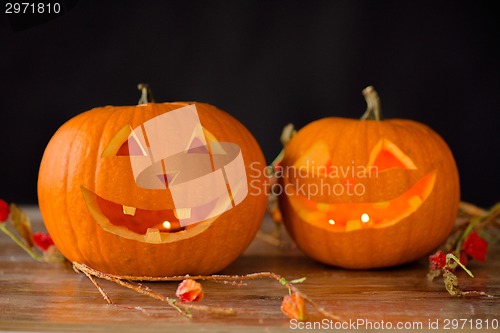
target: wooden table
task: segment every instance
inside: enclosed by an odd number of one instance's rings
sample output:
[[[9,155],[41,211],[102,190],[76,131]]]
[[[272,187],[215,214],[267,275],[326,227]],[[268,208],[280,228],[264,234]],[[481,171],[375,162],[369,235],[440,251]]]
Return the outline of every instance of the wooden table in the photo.
[[[236,315],[219,317],[195,311],[191,319],[179,315],[164,303],[106,281],[98,281],[118,306],[108,305],[86,275],[75,273],[70,266],[60,266],[35,262],[1,232],[0,237],[0,330],[17,331],[131,332],[262,332],[297,331],[300,327],[280,312],[281,301],[287,290],[274,280],[266,279],[247,281],[245,286],[239,286],[203,281],[206,298],[199,304],[232,308],[237,311]],[[427,267],[426,259],[405,266],[388,269],[365,271],[350,271],[325,266],[304,257],[285,236],[285,245],[279,248],[257,238],[239,259],[221,273],[228,274],[242,274],[265,271],[272,271],[290,280],[306,276],[307,280],[297,286],[321,306],[342,318],[344,329],[320,317],[313,317],[309,325],[320,325],[323,331],[363,332],[392,325],[394,332],[452,332],[452,324],[466,325],[462,331],[478,332],[500,331],[500,246],[490,248],[487,264],[474,263],[471,267],[475,275],[474,280],[462,272],[458,273],[461,289],[480,291],[492,296],[476,296],[453,298],[445,290],[441,278],[431,282],[426,279]],[[154,290],[171,297],[175,297],[176,282],[148,283]],[[44,230],[37,208],[33,207],[23,207],[31,218],[34,230]],[[271,223],[267,218],[262,225],[265,230]],[[396,329],[398,324],[406,325],[407,329]],[[476,324],[482,324],[483,329],[476,329]],[[131,308],[141,307],[145,312]]]

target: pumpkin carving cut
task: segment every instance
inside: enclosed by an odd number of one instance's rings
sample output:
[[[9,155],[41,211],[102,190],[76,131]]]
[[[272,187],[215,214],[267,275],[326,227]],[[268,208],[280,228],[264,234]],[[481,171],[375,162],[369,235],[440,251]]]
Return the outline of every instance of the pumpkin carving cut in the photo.
[[[290,199],[297,212],[305,222],[321,227],[330,232],[347,232],[364,228],[382,228],[396,223],[416,211],[427,198],[432,191],[436,177],[436,171],[431,171],[400,195],[390,200],[384,200],[368,203],[341,203],[335,204],[324,202],[317,202],[306,196],[296,195],[289,195]],[[373,163],[368,163],[360,178],[369,177],[377,177],[382,173],[394,168],[407,169],[417,169],[411,160],[406,156],[392,143],[386,139],[381,139],[372,151]],[[334,185],[332,192],[348,192],[351,196],[360,194],[356,188],[361,182],[355,182],[355,178],[350,178],[344,182]],[[394,150],[399,153],[399,158],[389,151],[379,149],[381,142],[388,142]],[[322,173],[327,177],[335,177],[330,170],[332,169],[331,163],[328,158]],[[328,156],[328,152],[312,147],[315,151],[305,155],[310,157],[320,153],[322,157]],[[293,166],[297,168],[302,167],[299,159]],[[366,190],[363,185],[363,195]],[[405,161],[399,160],[403,156]],[[409,166],[403,163],[411,164]]]
[[[415,260],[431,252],[447,237],[453,226],[457,212],[459,200],[458,172],[451,152],[442,139],[427,126],[408,120],[354,120],[338,118],[326,118],[307,125],[296,134],[287,145],[281,167],[286,170],[302,170],[302,172],[285,172],[280,182],[287,190],[285,195],[280,195],[280,206],[287,229],[300,248],[307,254],[318,261],[337,266],[359,269],[392,266]]]
[[[239,122],[229,115],[208,104],[176,102],[172,103],[152,103],[129,107],[107,107],[90,110],[71,119],[58,130],[47,146],[40,168],[38,187],[40,208],[44,222],[56,245],[68,260],[84,263],[94,268],[108,273],[124,275],[150,275],[209,274],[219,271],[239,256],[252,240],[262,220],[266,205],[265,190],[248,194],[247,178],[261,176],[252,174],[256,164],[265,169],[264,157],[255,139]]]
[[[224,212],[240,203],[248,193],[244,164],[239,146],[228,142],[218,142],[214,135],[201,127],[195,105],[189,105],[147,120],[133,131],[129,125],[122,128],[103,151],[101,158],[128,157],[130,161],[137,186],[148,189],[169,189],[176,208],[169,210],[159,210],[153,211],[111,202],[101,197],[82,186],[83,195],[91,214],[102,228],[122,237],[152,243],[170,242],[179,238],[170,237],[169,233],[181,231],[190,225],[205,221],[197,229],[199,233],[212,221]],[[198,232],[191,231],[188,235],[191,237]]]

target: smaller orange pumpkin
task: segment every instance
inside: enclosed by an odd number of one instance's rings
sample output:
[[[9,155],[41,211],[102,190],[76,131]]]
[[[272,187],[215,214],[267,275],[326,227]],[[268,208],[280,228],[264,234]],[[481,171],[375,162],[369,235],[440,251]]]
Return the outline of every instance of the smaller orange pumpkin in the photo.
[[[339,118],[326,118],[311,123],[299,131],[286,146],[279,175],[282,191],[279,202],[286,228],[299,247],[309,256],[324,263],[347,268],[361,269],[392,266],[412,261],[429,253],[446,239],[453,227],[459,203],[459,184],[458,173],[452,153],[441,137],[428,127],[415,121],[395,119],[381,120],[379,98],[371,86],[363,90],[369,106],[361,121]]]
[[[175,102],[171,103],[148,103],[136,106],[110,106],[92,109],[73,118],[60,127],[47,146],[40,167],[38,185],[39,204],[44,222],[56,245],[67,259],[85,264],[107,273],[137,276],[159,276],[193,274],[211,274],[224,268],[237,258],[251,242],[261,223],[267,203],[264,176],[254,170],[265,170],[265,159],[257,142],[248,130],[235,118],[211,105],[200,103]],[[247,181],[258,178],[249,190]]]

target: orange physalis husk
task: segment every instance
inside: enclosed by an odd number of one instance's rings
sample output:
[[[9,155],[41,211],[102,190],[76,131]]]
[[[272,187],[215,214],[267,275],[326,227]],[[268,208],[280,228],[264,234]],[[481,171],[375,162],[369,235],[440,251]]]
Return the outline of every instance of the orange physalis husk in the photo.
[[[295,293],[290,295],[286,295],[283,299],[281,306],[281,311],[291,319],[296,319],[300,321],[303,321],[307,319],[307,313],[304,301],[298,294]]]
[[[176,296],[184,303],[189,302],[197,302],[203,300],[204,295],[201,284],[192,279],[185,279],[179,284],[176,292]]]

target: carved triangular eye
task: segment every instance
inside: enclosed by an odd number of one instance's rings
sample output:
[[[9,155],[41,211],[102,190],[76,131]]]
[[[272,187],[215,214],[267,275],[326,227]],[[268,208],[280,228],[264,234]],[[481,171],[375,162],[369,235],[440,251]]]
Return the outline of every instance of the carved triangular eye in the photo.
[[[204,128],[203,127],[203,132],[208,146],[209,148],[209,152],[213,155],[226,155],[227,153],[224,149],[219,141],[211,132]]]
[[[115,156],[147,156],[147,153],[138,140],[135,136],[131,135],[128,139],[128,140],[124,142],[117,152]]]
[[[395,168],[405,169],[410,170],[416,170],[417,168],[413,161],[406,154],[402,152],[400,148],[388,139],[380,139],[374,147],[371,152],[369,157],[368,168],[372,168],[376,167],[379,172],[390,169]]]
[[[187,153],[208,153],[207,143],[206,142],[201,124],[197,124],[194,128],[191,136],[185,149],[183,150]]]
[[[157,175],[158,179],[167,187],[173,184],[173,183],[177,177],[180,173],[180,171],[172,171],[170,172]]]
[[[187,150],[187,153],[200,153],[204,154],[208,153],[208,148],[202,140],[194,136]]]
[[[147,151],[140,142],[140,140],[132,129],[130,125],[126,125],[113,137],[104,150],[101,157],[124,156],[147,156]]]
[[[302,154],[294,164],[294,167],[299,168],[297,169],[304,168],[311,172],[323,170],[325,168],[330,168],[331,164],[329,148],[326,142],[318,140],[306,151]]]

